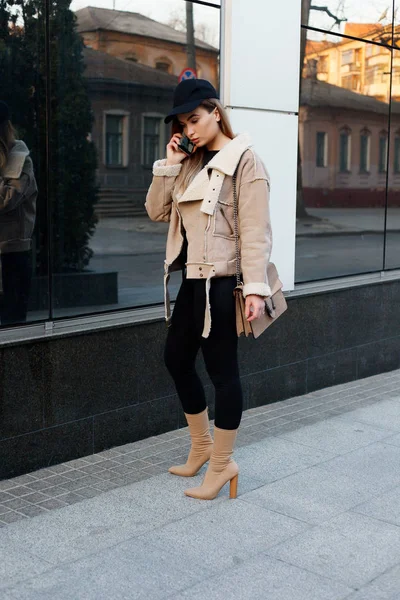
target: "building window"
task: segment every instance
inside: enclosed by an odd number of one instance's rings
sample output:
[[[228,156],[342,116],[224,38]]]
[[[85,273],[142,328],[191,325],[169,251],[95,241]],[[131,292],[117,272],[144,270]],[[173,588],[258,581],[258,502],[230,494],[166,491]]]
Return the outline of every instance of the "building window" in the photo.
[[[151,167],[155,161],[161,158],[162,148],[164,142],[162,132],[162,117],[159,116],[143,115],[143,144],[142,163],[144,166]]]
[[[107,167],[126,167],[128,164],[128,145],[129,113],[118,110],[109,110],[104,113],[104,162]]]
[[[362,130],[360,137],[360,173],[369,173],[370,169],[370,132],[366,130]]]
[[[327,167],[327,145],[328,137],[326,132],[317,132],[316,143],[316,167]]]
[[[388,138],[386,132],[381,132],[379,139],[379,163],[378,167],[379,173],[386,173],[387,167],[387,154]]]
[[[397,134],[394,140],[394,173],[396,174],[400,174],[400,134]]]
[[[340,132],[339,145],[339,168],[342,173],[350,171],[351,165],[350,157],[351,155],[351,135],[349,130],[344,129]]]
[[[342,65],[346,65],[352,63],[353,61],[353,50],[346,50],[348,51],[343,51],[341,54],[341,63]]]
[[[106,166],[122,166],[123,162],[123,116],[115,115],[106,115]]]
[[[161,62],[157,62],[156,65],[156,69],[161,71],[168,72],[169,72],[170,68],[170,64],[169,63]]]

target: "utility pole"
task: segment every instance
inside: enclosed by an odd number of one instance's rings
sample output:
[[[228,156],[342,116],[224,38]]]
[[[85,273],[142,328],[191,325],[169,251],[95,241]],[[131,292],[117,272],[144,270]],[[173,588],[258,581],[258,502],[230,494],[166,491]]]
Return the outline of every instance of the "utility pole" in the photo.
[[[193,4],[189,1],[186,1],[186,17],[187,39],[187,67],[196,70],[196,52],[194,34]]]

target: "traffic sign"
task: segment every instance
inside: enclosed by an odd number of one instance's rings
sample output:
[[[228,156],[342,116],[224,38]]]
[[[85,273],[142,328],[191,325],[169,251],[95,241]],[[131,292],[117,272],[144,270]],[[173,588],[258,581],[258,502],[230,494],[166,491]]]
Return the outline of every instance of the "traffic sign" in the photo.
[[[197,78],[197,74],[195,70],[191,68],[187,68],[183,69],[179,76],[179,82],[189,79],[195,79]]]

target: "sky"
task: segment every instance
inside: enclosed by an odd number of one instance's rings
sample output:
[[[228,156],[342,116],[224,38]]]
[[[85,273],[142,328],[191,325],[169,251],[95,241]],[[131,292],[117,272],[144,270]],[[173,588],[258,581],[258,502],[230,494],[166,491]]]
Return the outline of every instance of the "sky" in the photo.
[[[391,23],[392,13],[392,0],[312,0],[312,5],[321,6],[326,6],[332,13],[340,18],[346,17],[348,22],[359,23],[376,23],[380,22],[385,25]],[[309,25],[323,29],[330,30],[335,33],[343,33],[345,25],[343,22],[340,28],[334,26],[334,20],[325,13],[320,11],[312,10],[310,13]],[[396,22],[400,23],[400,0],[395,0],[395,7],[398,8]],[[310,34],[307,36],[311,39],[321,39],[321,34]]]

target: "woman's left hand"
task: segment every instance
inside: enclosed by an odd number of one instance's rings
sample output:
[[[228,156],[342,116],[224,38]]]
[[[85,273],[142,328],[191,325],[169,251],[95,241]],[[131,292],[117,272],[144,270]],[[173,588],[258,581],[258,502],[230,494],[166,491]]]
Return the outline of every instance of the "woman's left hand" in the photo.
[[[263,297],[256,295],[247,295],[245,299],[245,316],[248,322],[250,322],[258,318],[265,313],[265,301]]]

